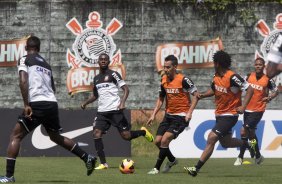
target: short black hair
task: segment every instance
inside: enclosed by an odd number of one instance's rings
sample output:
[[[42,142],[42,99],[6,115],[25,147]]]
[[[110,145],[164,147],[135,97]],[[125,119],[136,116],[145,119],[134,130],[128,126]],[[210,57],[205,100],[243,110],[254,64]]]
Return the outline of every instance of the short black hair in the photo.
[[[232,60],[231,59],[230,55],[228,53],[221,50],[217,51],[213,56],[213,61],[214,63],[218,63],[222,68],[229,69],[231,65]]]
[[[41,45],[40,40],[38,37],[34,36],[30,36],[27,40],[26,45],[26,50],[32,50],[34,49],[38,51],[39,53],[40,49],[40,43]]]
[[[258,60],[263,62],[263,64],[265,64],[265,60],[263,58],[259,57],[255,59],[255,62],[258,61]]]
[[[109,59],[110,61],[110,58],[108,54],[104,53],[103,53],[99,55],[98,59],[103,55],[107,56]]]
[[[168,55],[165,59],[165,61],[171,61],[173,66],[177,66],[178,64],[178,59],[173,55]]]

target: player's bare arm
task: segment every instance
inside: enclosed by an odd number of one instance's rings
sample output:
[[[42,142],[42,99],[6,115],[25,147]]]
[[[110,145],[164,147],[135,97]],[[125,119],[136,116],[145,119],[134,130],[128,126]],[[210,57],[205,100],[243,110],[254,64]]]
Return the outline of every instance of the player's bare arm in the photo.
[[[192,99],[191,106],[189,109],[185,118],[185,121],[188,122],[191,120],[192,116],[192,114],[197,104],[199,99],[198,96],[199,95],[198,91],[196,91],[192,93],[193,97]]]
[[[95,101],[97,98],[95,95],[92,95],[91,97],[81,104],[81,108],[84,110],[88,104],[89,104]]]
[[[123,85],[121,88],[123,91],[123,96],[121,97],[121,101],[119,107],[118,107],[120,110],[125,109],[125,103],[128,97],[129,93],[129,89],[127,85]]]
[[[32,113],[32,110],[30,106],[29,107],[28,98],[28,87],[29,89],[28,80],[28,76],[27,72],[23,71],[20,71],[19,74],[20,75],[19,80],[20,80],[19,83],[20,88],[24,104],[24,115],[28,117],[31,117]]]
[[[162,106],[164,99],[165,98],[160,96],[157,101],[156,104],[156,105],[153,112],[151,116],[147,122],[146,124],[149,126],[151,126],[151,125],[153,122],[157,113],[158,113]]]
[[[253,95],[254,91],[254,90],[250,85],[247,89],[246,94],[243,101],[241,106],[240,106],[236,109],[239,114],[243,114],[246,108],[246,107],[250,101]]]
[[[211,89],[207,90],[206,92],[202,93],[198,93],[197,96],[200,100],[201,99],[209,97],[214,96],[214,91]]]
[[[263,98],[262,101],[268,103],[273,99],[277,97],[279,93],[278,94],[278,90],[271,92],[268,96]]]

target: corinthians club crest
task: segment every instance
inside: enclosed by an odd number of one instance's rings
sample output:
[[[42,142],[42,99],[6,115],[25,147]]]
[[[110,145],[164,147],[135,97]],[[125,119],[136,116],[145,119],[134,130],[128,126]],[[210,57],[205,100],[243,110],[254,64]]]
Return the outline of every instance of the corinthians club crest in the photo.
[[[276,40],[279,34],[282,33],[282,13],[281,13],[276,16],[276,20],[273,24],[273,26],[274,30],[271,31],[267,24],[266,24],[264,20],[259,20],[256,26],[257,29],[260,34],[260,35],[264,37],[263,43],[261,45],[260,50],[262,54],[262,56],[257,50],[256,53],[256,58],[259,57],[264,58],[266,62],[268,62],[266,58],[267,58],[267,55],[270,50],[270,49]],[[282,91],[282,73],[276,77],[276,85],[277,85],[280,92]]]
[[[113,40],[112,36],[119,31],[122,26],[121,22],[114,17],[104,30],[102,27],[103,23],[100,19],[100,14],[95,11],[89,14],[88,19],[86,23],[86,29],[83,29],[79,22],[78,22],[76,18],[72,18],[66,25],[66,26],[76,37],[75,41],[72,46],[72,50],[74,51],[74,55],[68,48],[66,57],[68,65],[71,68],[68,73],[67,78],[67,87],[70,94],[87,91],[92,91],[92,83],[93,79],[99,72],[98,58],[100,54],[104,53],[108,54],[111,59],[110,68],[120,73],[123,78],[125,78],[125,71],[124,66],[121,61],[121,54],[120,50],[116,51],[116,46]]]

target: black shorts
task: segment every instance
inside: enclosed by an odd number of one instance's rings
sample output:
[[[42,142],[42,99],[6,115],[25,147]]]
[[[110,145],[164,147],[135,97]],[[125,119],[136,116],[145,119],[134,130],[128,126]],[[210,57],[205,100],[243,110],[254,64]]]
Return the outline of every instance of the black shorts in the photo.
[[[61,131],[62,129],[60,125],[59,117],[58,106],[57,102],[40,101],[38,102],[32,102],[28,105],[30,105],[32,109],[32,114],[31,119],[25,117],[23,114],[18,116],[18,122],[22,124],[27,131],[30,132],[34,130],[35,128],[41,124],[45,127],[46,131],[50,131],[57,132]]]
[[[174,139],[178,137],[179,134],[183,132],[183,131],[188,125],[189,124],[185,121],[185,117],[184,116],[174,115],[165,114],[163,121],[160,124],[157,131],[157,135],[162,136],[166,133],[164,132],[169,132],[173,134],[174,135]]]
[[[212,130],[218,137],[223,137],[227,135],[232,133],[232,129],[236,124],[238,120],[238,116],[217,116],[216,119],[216,123]]]
[[[131,129],[131,125],[127,120],[122,110],[116,110],[118,111],[101,112],[97,112],[97,114],[94,120],[93,127],[94,129],[98,129],[105,133],[108,131],[111,125],[117,128],[119,132],[128,131]]]
[[[244,122],[243,126],[246,128],[255,129],[257,128],[257,125],[260,121],[264,113],[265,112],[244,112]]]

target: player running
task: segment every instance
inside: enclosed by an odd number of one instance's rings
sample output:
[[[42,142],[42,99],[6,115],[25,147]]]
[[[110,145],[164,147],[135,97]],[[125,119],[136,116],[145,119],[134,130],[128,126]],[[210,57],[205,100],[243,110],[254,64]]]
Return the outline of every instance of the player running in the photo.
[[[98,111],[96,116],[94,120],[93,129],[93,133],[96,152],[100,159],[101,164],[94,169],[106,169],[109,167],[106,160],[104,149],[104,145],[102,140],[102,136],[108,131],[111,125],[117,128],[122,138],[129,141],[138,137],[143,136],[150,142],[154,142],[154,137],[145,127],[141,127],[141,130],[131,131],[131,124],[127,120],[123,112],[125,108],[125,102],[129,94],[129,90],[127,85],[121,77],[119,73],[109,69],[110,58],[107,54],[103,53],[98,57],[98,62],[100,69],[100,73],[94,77],[93,95],[81,105],[81,109],[85,109],[88,104],[93,102],[98,99]],[[123,91],[123,95],[120,100],[118,93],[120,87]]]
[[[200,99],[208,97],[215,96],[215,100],[216,108],[215,113],[216,119],[216,123],[211,132],[209,133],[206,147],[201,156],[198,162],[195,166],[191,167],[183,167],[188,173],[189,175],[196,176],[199,171],[206,162],[209,159],[213,152],[215,144],[219,141],[222,146],[226,148],[239,147],[250,147],[250,145],[253,149],[256,144],[256,140],[254,139],[249,143],[240,139],[232,138],[231,131],[237,122],[239,114],[243,113],[253,94],[253,88],[239,75],[230,70],[231,63],[232,61],[230,55],[223,51],[217,51],[213,57],[215,72],[211,86],[211,89],[202,94],[197,95]],[[242,105],[241,101],[241,96],[242,90],[246,90],[246,95]]]
[[[68,138],[60,135],[62,129],[60,125],[59,118],[58,106],[56,98],[54,94],[55,90],[51,67],[39,53],[40,49],[40,41],[38,37],[32,36],[27,39],[25,50],[26,48],[27,54],[21,58],[18,63],[18,69],[20,81],[20,88],[24,104],[24,113],[18,117],[18,120],[11,134],[7,151],[6,164],[6,175],[0,178],[0,183],[4,183],[15,182],[14,174],[15,168],[16,158],[18,155],[20,149],[20,145],[23,139],[38,126],[42,124],[46,130],[51,140],[79,157],[85,162],[87,170],[87,175],[91,175],[95,167],[96,158],[88,154],[79,147],[75,142]]]
[[[266,68],[266,75],[270,78],[272,78],[277,75],[281,73],[282,71],[282,33],[281,33],[279,34],[278,34],[277,38],[270,50],[267,56],[267,60],[269,61]]]
[[[246,79],[248,83],[252,86],[254,90],[254,94],[246,108],[244,115],[244,123],[241,129],[241,139],[245,141],[249,140],[256,139],[257,144],[256,144],[254,152],[251,150],[251,157],[255,157],[255,163],[260,164],[263,162],[264,158],[260,153],[258,144],[258,140],[255,132],[257,127],[257,125],[260,121],[264,113],[266,107],[266,103],[268,103],[274,98],[278,95],[278,90],[273,79],[269,79],[263,72],[265,67],[265,61],[261,58],[257,58],[255,61],[255,71],[247,75]],[[246,148],[241,146],[239,155],[234,164],[235,166],[242,165],[244,155]],[[272,92],[269,94],[269,90]]]
[[[191,120],[193,111],[198,101],[197,97],[197,89],[192,81],[187,77],[182,74],[177,73],[177,69],[178,61],[176,57],[172,55],[170,55],[165,58],[164,66],[164,70],[165,74],[162,78],[159,93],[159,97],[156,103],[156,106],[150,118],[147,123],[150,126],[155,118],[156,115],[162,106],[164,99],[166,103],[165,114],[163,121],[160,124],[158,128],[155,143],[159,150],[159,155],[156,163],[154,167],[148,174],[158,174],[161,166],[163,162],[166,157],[168,158],[168,162],[164,167],[162,171],[168,173],[172,166],[176,165],[178,162],[169,149],[169,145],[172,140],[177,138],[180,133],[189,125],[189,121]],[[191,102],[189,93],[194,96],[191,104]]]

